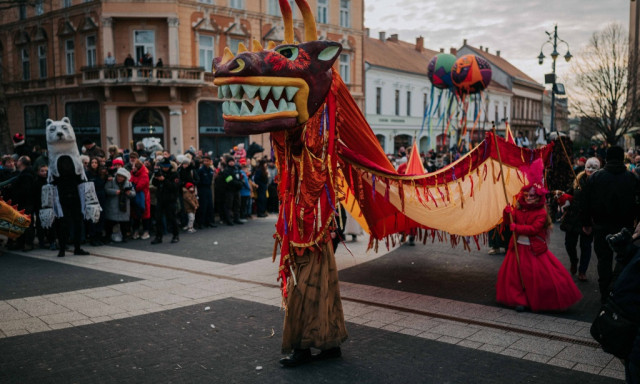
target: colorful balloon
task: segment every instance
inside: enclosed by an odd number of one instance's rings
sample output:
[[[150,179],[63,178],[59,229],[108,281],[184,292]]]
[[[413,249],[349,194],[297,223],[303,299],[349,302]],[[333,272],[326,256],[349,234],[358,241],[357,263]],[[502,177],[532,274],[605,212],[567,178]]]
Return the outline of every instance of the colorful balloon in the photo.
[[[471,94],[479,92],[487,87],[491,80],[492,73],[491,66],[488,61],[475,55],[470,54],[458,58],[451,69],[451,75],[453,83],[461,93]]]
[[[451,76],[451,69],[456,60],[454,55],[443,53],[439,53],[429,61],[427,71],[428,77],[432,83],[436,88],[445,89],[453,88],[454,85]]]

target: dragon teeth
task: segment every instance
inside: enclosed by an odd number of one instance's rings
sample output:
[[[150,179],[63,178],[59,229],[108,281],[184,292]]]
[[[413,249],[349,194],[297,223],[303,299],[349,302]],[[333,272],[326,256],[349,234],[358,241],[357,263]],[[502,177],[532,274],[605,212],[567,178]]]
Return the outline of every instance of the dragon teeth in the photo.
[[[251,115],[251,111],[249,109],[247,105],[249,103],[243,103],[245,102],[241,103],[240,115],[244,116]]]
[[[230,84],[229,86],[231,91],[232,97],[235,98],[241,98],[242,96],[241,90],[242,88],[240,84]]]
[[[268,94],[271,89],[271,87],[269,86],[260,86],[260,99],[264,100],[266,99]]]
[[[265,112],[266,114],[279,112],[278,111],[278,110],[273,102],[273,100],[269,100]]]
[[[230,104],[230,115],[240,115],[240,110],[237,103],[235,102],[229,102]]]
[[[244,92],[249,99],[253,99],[255,96],[257,92],[260,87],[258,86],[246,84],[243,84],[242,87]]]
[[[256,102],[253,109],[251,113],[251,115],[255,116],[264,114],[264,112],[259,102]]]
[[[287,103],[288,110],[292,111],[296,111],[297,110],[296,108],[296,104],[292,102],[288,102],[290,103]]]
[[[280,99],[284,88],[283,86],[273,86],[271,89],[273,97],[276,100]]]
[[[284,112],[288,110],[288,106],[286,101],[284,99],[280,99],[280,101],[278,107],[278,111],[280,112]]]
[[[296,87],[289,86],[285,88],[285,92],[287,100],[289,101],[293,100],[292,99],[299,89]]]
[[[229,107],[230,101],[225,101],[224,103],[223,101],[222,107],[223,115],[229,115],[230,113],[230,105]]]
[[[223,99],[224,98],[224,94],[222,89],[223,87],[224,86],[219,86],[217,91],[218,97],[219,99]]]

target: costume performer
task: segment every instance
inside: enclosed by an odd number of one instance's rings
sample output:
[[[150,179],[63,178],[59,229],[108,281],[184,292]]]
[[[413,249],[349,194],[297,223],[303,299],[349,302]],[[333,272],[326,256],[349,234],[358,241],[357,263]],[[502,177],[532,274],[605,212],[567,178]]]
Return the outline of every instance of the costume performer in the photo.
[[[499,272],[496,286],[497,301],[521,311],[528,307],[533,311],[558,310],[566,309],[581,299],[582,295],[574,283],[570,274],[554,255],[548,250],[547,243],[548,232],[551,222],[545,207],[545,197],[548,192],[539,182],[530,182],[534,180],[542,180],[542,160],[536,160],[531,168],[539,168],[539,172],[534,170],[530,173],[541,177],[528,177],[530,183],[522,188],[517,197],[517,203],[515,208],[508,204],[504,211],[504,222],[508,224],[513,234],[508,251]]]
[[[59,247],[58,257],[65,256],[66,243],[69,236],[69,228],[73,231],[74,255],[88,255],[89,253],[80,247],[83,219],[89,220],[95,223],[99,221],[101,208],[98,201],[93,182],[89,182],[86,177],[76,142],[75,134],[68,118],[64,117],[61,121],[46,120],[46,135],[49,158],[48,184],[42,187],[42,207],[40,214],[43,228],[50,228],[55,218],[62,221],[57,223]]]

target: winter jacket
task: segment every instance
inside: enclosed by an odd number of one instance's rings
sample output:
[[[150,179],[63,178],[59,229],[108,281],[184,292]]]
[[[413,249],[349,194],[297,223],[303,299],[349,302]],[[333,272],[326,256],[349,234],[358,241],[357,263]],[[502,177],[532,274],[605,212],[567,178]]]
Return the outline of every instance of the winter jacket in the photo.
[[[546,250],[547,246],[547,231],[545,227],[547,219],[547,213],[544,206],[528,209],[526,208],[514,209],[512,213],[513,221],[516,223],[514,232],[519,236],[527,236],[534,254],[539,254],[533,250],[542,249]],[[509,226],[511,222],[510,216],[505,209],[503,213],[503,218],[505,225]],[[511,237],[510,247],[514,247],[515,236]]]
[[[202,165],[198,170],[199,180],[197,184],[198,188],[206,188],[211,189],[215,176],[215,172],[213,168]]]
[[[195,185],[199,184],[199,176],[197,171],[192,165],[188,165],[190,166],[186,167],[179,166],[177,171],[180,178],[181,183],[181,187],[185,187],[186,183],[191,183]]]
[[[172,171],[164,173],[164,180],[160,181],[154,174],[152,181],[152,185],[156,186],[156,202],[158,205],[167,204],[176,204],[180,190],[180,181],[179,177],[177,173]]]
[[[634,220],[638,217],[640,193],[640,181],[632,172],[628,171],[622,161],[612,161],[607,162],[604,168],[591,175],[586,182],[581,200],[581,217],[582,225],[586,227],[593,226],[603,228],[619,229],[623,227],[634,228]]]
[[[569,206],[565,209],[565,213],[562,220],[561,229],[572,233],[582,233],[581,210],[582,205],[581,201],[584,197],[583,192],[588,178],[587,174],[583,171],[578,176],[574,187],[567,191],[567,194],[572,195],[573,198]]]
[[[151,204],[150,189],[150,185],[149,174],[147,168],[143,166],[136,172],[131,172],[131,177],[130,181],[135,185],[135,189],[136,193],[143,193],[145,196],[145,210],[142,216],[142,219],[149,219],[151,216],[150,210]]]
[[[130,181],[125,181],[122,185],[118,185],[115,178],[106,182],[105,187],[107,198],[106,204],[103,208],[107,220],[119,222],[127,222],[130,220],[131,202],[135,197],[136,193]],[[120,202],[121,196],[116,193],[119,189],[123,195],[128,188],[130,190],[130,194],[124,197],[125,210],[120,210]]]
[[[192,192],[185,188],[182,189],[183,193],[183,197],[184,205],[186,213],[195,213],[199,205],[198,202],[195,192]]]

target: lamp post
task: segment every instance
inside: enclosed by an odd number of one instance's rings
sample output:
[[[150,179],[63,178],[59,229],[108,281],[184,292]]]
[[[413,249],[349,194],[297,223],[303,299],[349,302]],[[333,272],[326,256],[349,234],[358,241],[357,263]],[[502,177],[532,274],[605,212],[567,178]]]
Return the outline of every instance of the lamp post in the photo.
[[[554,132],[556,130],[555,123],[555,97],[556,93],[560,94],[564,94],[564,86],[561,84],[556,84],[556,59],[558,58],[559,54],[557,50],[558,46],[558,42],[566,44],[567,50],[564,56],[567,63],[571,60],[572,56],[569,50],[569,46],[567,42],[559,38],[557,32],[557,25],[555,25],[553,34],[546,31],[545,32],[548,36],[548,40],[541,46],[541,50],[538,59],[539,64],[542,65],[545,57],[542,51],[545,45],[549,44],[554,48],[550,55],[552,59],[552,73],[545,75],[545,84],[552,84],[551,101],[551,111],[550,132]]]

